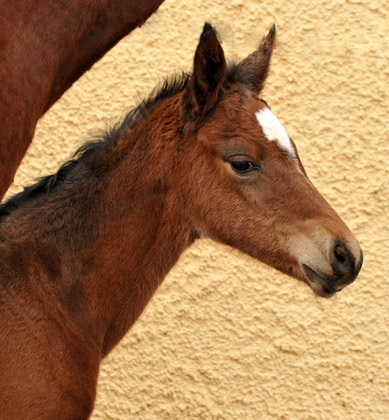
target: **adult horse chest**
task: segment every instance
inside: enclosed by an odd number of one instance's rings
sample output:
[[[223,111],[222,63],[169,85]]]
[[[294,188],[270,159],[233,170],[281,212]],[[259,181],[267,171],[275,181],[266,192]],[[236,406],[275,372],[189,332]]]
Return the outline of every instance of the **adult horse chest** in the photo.
[[[237,65],[228,67],[215,30],[206,23],[195,54],[193,73],[172,79],[99,140],[83,146],[76,157],[61,168],[57,174],[45,178],[0,206],[0,339],[0,412],[5,420],[87,419],[92,411],[100,361],[118,342],[136,320],[158,286],[184,250],[202,234],[236,248],[308,284],[316,294],[328,298],[356,279],[362,263],[362,254],[357,241],[340,218],[309,181],[292,140],[265,102],[258,98],[267,74],[275,37],[274,25],[258,49]]]

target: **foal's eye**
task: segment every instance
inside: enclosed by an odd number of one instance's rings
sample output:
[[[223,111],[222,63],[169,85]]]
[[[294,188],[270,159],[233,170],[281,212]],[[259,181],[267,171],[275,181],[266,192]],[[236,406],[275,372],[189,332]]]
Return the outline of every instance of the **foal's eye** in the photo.
[[[246,173],[258,168],[253,162],[247,160],[243,160],[241,161],[231,161],[230,164],[233,170],[238,173]]]

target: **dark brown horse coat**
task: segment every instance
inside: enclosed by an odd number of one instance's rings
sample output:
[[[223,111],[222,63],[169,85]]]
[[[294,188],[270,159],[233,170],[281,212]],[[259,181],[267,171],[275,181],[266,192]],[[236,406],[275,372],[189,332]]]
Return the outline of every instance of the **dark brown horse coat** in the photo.
[[[79,0],[57,1],[25,0],[0,0],[0,201],[14,178],[15,173],[33,137],[37,121],[83,73],[87,70],[122,38],[146,20],[159,6],[164,0]]]

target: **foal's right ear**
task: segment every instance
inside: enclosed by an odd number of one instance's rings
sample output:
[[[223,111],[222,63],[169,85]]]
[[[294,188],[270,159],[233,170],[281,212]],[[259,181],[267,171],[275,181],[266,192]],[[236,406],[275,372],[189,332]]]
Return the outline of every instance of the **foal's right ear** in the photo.
[[[265,81],[268,73],[272,52],[275,44],[276,32],[276,26],[273,24],[268,34],[264,39],[259,47],[251,54],[242,61],[237,67],[243,83],[247,85],[251,91],[257,94],[262,90]]]
[[[195,55],[193,73],[188,87],[190,91],[189,93],[192,108],[195,113],[203,115],[208,111],[216,104],[225,73],[226,69],[226,62],[223,50],[218,39],[216,30],[208,23],[205,23]]]

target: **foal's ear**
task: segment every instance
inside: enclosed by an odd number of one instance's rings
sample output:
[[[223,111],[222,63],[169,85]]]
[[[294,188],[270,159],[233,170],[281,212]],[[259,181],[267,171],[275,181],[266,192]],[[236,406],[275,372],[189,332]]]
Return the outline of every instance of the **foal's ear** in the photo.
[[[276,29],[274,24],[273,24],[267,36],[263,40],[260,47],[238,64],[239,74],[241,81],[248,86],[250,90],[257,94],[262,90],[265,81],[268,73],[272,53],[276,37]]]
[[[195,55],[194,60],[194,66],[189,88],[191,96],[191,101],[194,106],[194,112],[204,114],[212,108],[217,101],[220,88],[222,84],[226,69],[226,62],[223,50],[218,39],[216,30],[208,23],[205,23]]]

